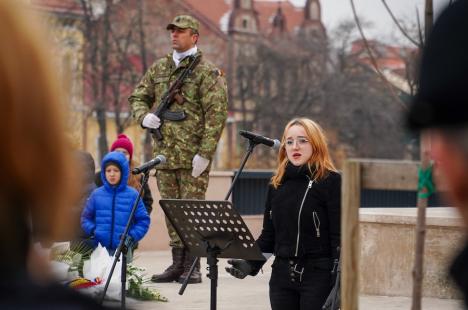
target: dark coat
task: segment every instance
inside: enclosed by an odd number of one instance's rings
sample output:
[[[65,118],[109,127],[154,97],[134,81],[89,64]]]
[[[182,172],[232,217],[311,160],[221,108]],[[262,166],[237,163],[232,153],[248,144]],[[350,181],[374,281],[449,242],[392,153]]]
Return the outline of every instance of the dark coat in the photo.
[[[341,177],[338,173],[331,171],[323,178],[317,182],[311,181],[313,179],[308,170],[307,166],[296,167],[289,164],[286,169],[281,185],[276,189],[271,185],[269,187],[265,209],[262,233],[256,242],[264,253],[273,253],[276,257],[289,258],[338,258],[337,248],[340,244]]]
[[[80,200],[78,204],[73,208],[73,220],[77,220],[77,227],[80,227],[79,238],[86,238],[86,233],[82,229],[80,225],[80,220],[82,212],[86,205],[86,201],[91,194],[97,187],[94,181],[95,165],[94,160],[92,156],[89,152],[83,151],[75,151],[75,157],[78,161],[82,174],[83,178],[80,190]]]
[[[28,273],[27,269],[28,261],[31,263],[31,257],[27,258],[31,253],[32,241],[30,231],[30,225],[28,209],[21,204],[16,204],[11,209],[16,211],[9,215],[9,220],[14,226],[12,229],[14,233],[8,238],[15,245],[5,248],[0,257],[0,309],[11,310],[25,309],[54,310],[64,309],[85,310],[109,309],[109,307],[102,306],[96,301],[87,296],[82,295],[78,292],[61,284],[55,283],[36,283]]]
[[[108,183],[105,177],[104,171],[101,171],[101,175],[104,185],[95,190],[88,199],[86,207],[82,215],[81,222],[83,230],[89,235],[94,235],[95,241],[100,243],[109,250],[114,250],[118,247],[121,234],[124,232],[133,204],[138,196],[138,192],[133,188],[127,185],[127,181],[129,173],[128,161],[122,153],[116,152],[110,152],[103,158],[102,167],[104,167],[110,162],[114,162],[120,167],[121,173],[121,179],[120,183],[114,186]],[[150,222],[149,216],[141,200],[140,200],[137,206],[129,232],[134,241],[138,241],[142,239],[148,230]]]
[[[93,299],[63,285],[57,284],[38,284],[31,280],[28,276],[19,274],[13,279],[3,278],[0,282],[0,309],[9,310],[24,310],[28,309],[49,310],[60,310],[64,309],[77,310],[98,310],[111,309],[110,307],[101,305]]]
[[[459,289],[463,295],[465,306],[468,307],[468,243],[462,250],[460,254],[456,257],[450,269],[450,274],[452,278],[453,278]]]

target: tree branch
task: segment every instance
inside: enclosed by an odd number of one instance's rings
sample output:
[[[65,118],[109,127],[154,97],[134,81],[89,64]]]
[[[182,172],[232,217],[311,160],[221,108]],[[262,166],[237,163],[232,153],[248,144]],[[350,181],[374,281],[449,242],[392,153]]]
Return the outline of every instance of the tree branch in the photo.
[[[365,36],[355,9],[354,0],[350,0],[350,1],[352,8],[353,15],[356,23],[356,25],[363,40],[367,51],[371,60],[372,65],[378,74],[381,79],[387,87],[392,95],[401,106],[406,110],[406,106],[398,96],[395,92],[393,86],[386,78],[380,70],[377,63],[375,58],[369,46],[368,41]]]
[[[422,28],[421,26],[419,14],[418,8],[416,6],[416,15],[418,28],[418,32],[420,43],[420,48],[422,48],[424,46],[425,42],[423,36]]]
[[[419,48],[421,47],[420,43],[419,43],[412,38],[411,38],[407,32],[401,25],[396,18],[386,2],[386,0],[381,0],[381,1],[394,22],[401,32],[408,40]]]

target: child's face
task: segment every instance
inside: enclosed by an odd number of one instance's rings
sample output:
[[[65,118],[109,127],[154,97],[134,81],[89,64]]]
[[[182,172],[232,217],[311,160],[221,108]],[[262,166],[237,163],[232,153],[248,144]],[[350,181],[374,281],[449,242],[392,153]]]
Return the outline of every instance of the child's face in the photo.
[[[120,181],[121,176],[121,172],[119,168],[117,166],[110,164],[105,169],[105,177],[109,184],[113,185],[117,185]]]

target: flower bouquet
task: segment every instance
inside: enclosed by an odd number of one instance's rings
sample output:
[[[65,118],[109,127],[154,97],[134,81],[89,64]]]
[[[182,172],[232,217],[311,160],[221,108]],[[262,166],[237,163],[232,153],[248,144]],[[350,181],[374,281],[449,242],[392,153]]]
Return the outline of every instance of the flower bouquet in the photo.
[[[83,243],[57,243],[53,245],[50,251],[51,265],[54,272],[58,279],[63,281],[70,287],[78,290],[86,294],[97,297],[101,296],[111,266],[113,261],[113,256],[110,256],[105,248],[99,245],[94,251]],[[127,285],[126,296],[140,300],[146,300],[168,302],[167,298],[163,296],[156,290],[144,285],[150,281],[143,273],[145,269],[128,263],[127,268]],[[120,300],[120,293],[121,289],[120,278],[120,272],[114,272],[105,298],[116,300]],[[115,270],[121,270],[121,267],[116,266]],[[119,260],[117,265],[121,265]]]

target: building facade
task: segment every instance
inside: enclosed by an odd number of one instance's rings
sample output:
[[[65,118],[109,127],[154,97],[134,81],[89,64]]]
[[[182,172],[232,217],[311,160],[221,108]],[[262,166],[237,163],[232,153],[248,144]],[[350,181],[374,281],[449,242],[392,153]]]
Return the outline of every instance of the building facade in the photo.
[[[248,74],[248,69],[263,61],[258,54],[259,47],[274,47],[278,38],[301,38],[304,42],[326,39],[325,29],[321,21],[320,4],[318,0],[307,0],[305,7],[295,7],[290,1],[240,0],[126,0],[113,1],[107,0],[30,0],[31,5],[39,12],[47,16],[59,47],[60,66],[69,79],[70,97],[68,101],[73,112],[70,131],[77,147],[89,151],[98,162],[104,151],[102,136],[110,143],[123,130],[135,143],[135,158],[144,160],[144,146],[148,144],[148,138],[137,124],[132,123],[129,113],[127,98],[132,89],[153,61],[171,51],[168,31],[164,28],[174,16],[181,14],[191,14],[200,21],[200,34],[199,47],[207,58],[226,72],[229,90],[229,119],[218,148],[215,167],[230,168],[238,158],[232,158],[238,148],[237,131],[242,123],[252,124],[255,116],[252,112],[257,104],[255,96],[240,83]]]

